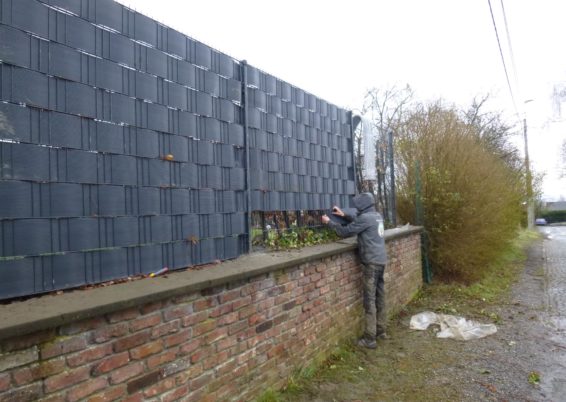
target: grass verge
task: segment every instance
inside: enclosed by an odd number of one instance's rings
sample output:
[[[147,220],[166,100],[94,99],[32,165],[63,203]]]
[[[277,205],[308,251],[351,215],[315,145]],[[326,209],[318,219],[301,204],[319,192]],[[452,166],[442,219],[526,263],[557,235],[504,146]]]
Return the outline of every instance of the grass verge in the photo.
[[[490,316],[484,312],[482,308],[499,303],[507,295],[510,288],[518,279],[526,257],[526,246],[541,236],[537,231],[522,230],[509,246],[487,269],[482,279],[468,286],[464,286],[457,283],[434,283],[424,287],[412,303],[417,306],[429,305],[434,300],[444,300],[441,304],[437,305],[434,311],[439,313],[454,314],[465,314]],[[496,322],[497,318],[491,317]]]

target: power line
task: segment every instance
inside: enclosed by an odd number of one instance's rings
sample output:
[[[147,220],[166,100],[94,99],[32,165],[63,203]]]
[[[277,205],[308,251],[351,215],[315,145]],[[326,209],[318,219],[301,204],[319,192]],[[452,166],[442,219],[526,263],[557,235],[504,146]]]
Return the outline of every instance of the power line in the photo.
[[[505,74],[508,86],[514,109],[516,114],[519,115],[514,96],[510,82],[507,68],[500,41],[498,32],[497,27],[492,9],[491,0],[488,0],[489,7],[495,32],[498,45]]]
[[[504,4],[504,0],[500,0],[502,10],[503,14],[505,28],[511,61],[512,66],[514,74],[515,81],[515,85],[518,90],[520,95],[520,88],[518,80],[518,72],[516,66],[513,49],[512,47],[510,34],[509,31]]]

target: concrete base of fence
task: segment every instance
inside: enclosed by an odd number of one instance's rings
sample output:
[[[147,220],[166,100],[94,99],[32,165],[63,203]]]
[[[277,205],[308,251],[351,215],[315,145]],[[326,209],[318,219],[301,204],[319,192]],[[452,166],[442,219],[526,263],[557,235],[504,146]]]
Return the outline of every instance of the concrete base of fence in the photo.
[[[356,335],[360,327],[361,311],[360,270],[356,242],[341,241],[297,251],[253,254],[199,270],[191,270],[104,287],[46,296],[0,306],[0,400],[30,401],[40,399],[73,401],[83,399],[132,401],[158,397],[162,400],[214,401],[223,400],[251,400],[268,387],[280,388],[296,368],[307,366],[326,356],[339,341]],[[409,301],[422,284],[420,244],[420,228],[411,227],[386,231],[386,239],[390,260],[385,276],[389,313],[396,311]]]

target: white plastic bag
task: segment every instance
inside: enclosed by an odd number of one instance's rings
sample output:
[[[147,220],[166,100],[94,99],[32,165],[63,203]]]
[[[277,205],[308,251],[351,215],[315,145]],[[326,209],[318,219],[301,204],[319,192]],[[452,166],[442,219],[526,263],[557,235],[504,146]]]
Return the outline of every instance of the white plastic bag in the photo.
[[[433,312],[424,312],[412,316],[410,322],[410,328],[417,330],[426,330],[430,325],[435,324],[440,326],[440,332],[436,333],[438,338],[453,338],[459,340],[466,340],[482,338],[497,332],[497,327],[493,324],[483,324],[457,316],[442,314],[437,314]]]

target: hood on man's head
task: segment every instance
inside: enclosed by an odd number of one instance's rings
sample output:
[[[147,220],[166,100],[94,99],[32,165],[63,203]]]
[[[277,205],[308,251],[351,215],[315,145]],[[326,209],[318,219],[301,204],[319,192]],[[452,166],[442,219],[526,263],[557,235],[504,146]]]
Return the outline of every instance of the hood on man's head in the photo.
[[[369,208],[370,207],[375,207],[375,200],[373,194],[366,192],[367,193],[362,193],[358,195],[353,198],[353,203],[357,210],[361,212]]]

